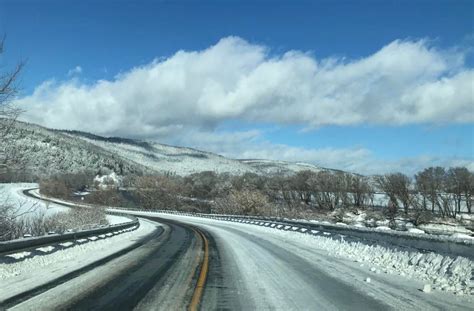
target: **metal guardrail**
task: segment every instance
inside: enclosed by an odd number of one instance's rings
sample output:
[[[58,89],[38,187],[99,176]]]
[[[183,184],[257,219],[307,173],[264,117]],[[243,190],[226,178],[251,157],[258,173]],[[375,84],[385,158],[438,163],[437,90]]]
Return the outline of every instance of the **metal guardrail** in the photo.
[[[104,234],[111,233],[132,228],[138,228],[140,225],[139,220],[133,216],[119,212],[113,212],[109,211],[108,214],[126,217],[132,220],[125,223],[117,224],[99,228],[69,232],[61,234],[52,234],[43,236],[24,238],[0,242],[0,254],[4,255],[16,252],[24,251],[53,244],[76,240]],[[42,198],[37,198],[71,207],[74,207],[74,204],[60,203],[50,200]],[[28,192],[37,188],[24,190],[24,192]]]
[[[23,251],[31,249],[45,246],[56,243],[59,243],[91,237],[97,235],[111,233],[135,227],[139,227],[139,223],[138,218],[134,220],[123,224],[112,225],[107,227],[88,230],[83,230],[75,232],[70,232],[62,234],[54,234],[43,236],[19,239],[2,242],[0,242],[0,254],[6,254]]]
[[[463,239],[444,237],[429,235],[422,235],[399,231],[393,231],[377,230],[369,228],[346,226],[342,225],[314,223],[277,219],[269,219],[254,217],[248,218],[244,216],[217,216],[212,214],[204,217],[216,218],[233,221],[231,219],[251,220],[286,225],[302,229],[323,231],[344,236],[353,237],[366,241],[372,242],[376,244],[388,244],[405,249],[410,248],[424,251],[428,251],[440,253],[451,256],[459,256],[474,259],[474,240]]]
[[[315,230],[324,231],[339,235],[352,237],[375,244],[388,244],[405,249],[410,248],[425,251],[430,251],[445,254],[451,256],[459,256],[474,259],[474,240],[469,240],[454,238],[415,234],[402,231],[386,231],[369,228],[358,227],[339,225],[335,224],[313,223],[305,221],[298,221],[274,217],[254,216],[211,214],[182,212],[167,210],[143,210],[118,208],[113,211],[109,209],[108,213],[113,214],[118,214],[124,216],[132,214],[134,211],[141,212],[154,212],[210,218],[231,221],[235,221],[238,219],[245,221],[267,222],[287,226],[296,226],[308,231]]]
[[[265,223],[278,225],[283,225],[279,230],[293,230],[291,229],[284,229],[284,226],[298,227],[300,232],[311,233],[311,230],[323,231],[340,236],[352,237],[369,244],[389,245],[403,249],[414,249],[422,251],[429,251],[439,253],[450,256],[459,256],[468,258],[474,261],[474,240],[435,236],[427,234],[423,235],[400,231],[389,231],[343,225],[319,223],[315,223],[304,221],[298,221],[274,217],[232,215],[193,213],[165,210],[148,211],[146,212],[153,212],[209,218],[227,221],[242,222],[253,222],[264,227]]]

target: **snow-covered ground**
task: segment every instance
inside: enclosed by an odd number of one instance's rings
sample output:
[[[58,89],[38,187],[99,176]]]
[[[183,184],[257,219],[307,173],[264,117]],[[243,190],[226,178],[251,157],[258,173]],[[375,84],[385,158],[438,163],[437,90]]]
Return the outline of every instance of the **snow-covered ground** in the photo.
[[[13,205],[15,214],[20,215],[20,214],[26,217],[37,214],[44,213],[46,217],[53,215],[59,212],[63,212],[68,210],[68,208],[57,204],[40,201],[25,196],[22,192],[23,190],[38,187],[38,184],[34,183],[10,183],[6,184],[0,183],[0,205]]]
[[[148,220],[140,219],[140,226],[137,230],[131,231],[103,239],[94,238],[90,238],[89,242],[76,244],[70,242],[62,243],[62,247],[67,247],[64,249],[57,250],[53,247],[40,248],[33,253],[27,252],[0,257],[0,302],[8,298],[48,282],[60,276],[83,267],[117,252],[132,245],[138,240],[152,233],[160,225]],[[84,239],[79,242],[85,242],[88,240]]]
[[[106,150],[156,171],[167,172],[173,172],[179,175],[187,175],[203,171],[214,171],[220,173],[225,172],[229,172],[233,174],[242,174],[246,172],[258,173],[258,171],[251,166],[233,159],[226,158],[215,154],[196,150],[191,148],[177,147],[170,146],[152,142],[143,142],[135,144],[125,143],[120,143],[103,140],[87,138],[81,135],[69,134]],[[141,145],[146,143],[146,147]]]
[[[33,251],[28,251],[10,254],[5,256],[0,256],[0,301],[45,283],[60,276],[85,266],[121,250],[127,247],[156,230],[159,224],[140,218],[140,226],[137,230],[127,229],[120,231],[118,235],[107,234],[86,239],[79,239],[76,243],[70,242],[61,243],[56,247],[52,246],[40,247]],[[24,196],[22,190],[38,187],[33,183],[0,184],[1,201],[18,207],[18,213],[27,213],[21,217],[26,217],[40,213],[53,217],[55,213],[69,210],[69,208],[58,204],[46,202]],[[127,217],[111,215],[107,215],[110,224],[116,224],[131,221]]]
[[[400,231],[424,234],[442,235],[451,236],[457,236],[474,237],[474,232],[465,227],[472,227],[474,218],[472,215],[462,214],[458,220],[451,219],[433,218],[429,224],[422,224],[416,227],[412,220],[408,219],[402,215],[395,217],[395,226],[393,230]],[[359,227],[374,228],[380,230],[392,230],[390,227],[390,222],[388,218],[380,213],[369,212],[361,210],[357,213],[349,210],[338,216],[339,221],[335,221],[337,215],[341,211],[337,210],[329,214],[324,216],[323,219],[314,219],[309,221],[316,223],[321,223]],[[292,219],[296,221],[308,221],[304,219]]]
[[[37,183],[12,183],[4,184],[0,183],[0,204],[9,204],[14,206],[13,210],[17,215],[21,215],[21,217],[28,217],[40,214],[43,214],[48,217],[52,216],[59,212],[66,212],[70,209],[60,204],[61,203],[69,204],[71,203],[57,199],[53,200],[59,203],[59,204],[42,201],[28,197],[23,194],[23,190],[39,187]],[[105,215],[110,225],[131,221],[130,219],[125,217],[113,215]],[[41,196],[38,189],[32,191],[32,194],[40,198]]]

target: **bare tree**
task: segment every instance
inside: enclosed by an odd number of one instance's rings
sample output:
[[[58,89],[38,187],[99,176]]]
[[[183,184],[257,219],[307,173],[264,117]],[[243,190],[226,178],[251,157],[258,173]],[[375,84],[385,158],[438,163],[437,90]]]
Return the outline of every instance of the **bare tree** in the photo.
[[[7,136],[15,121],[21,112],[21,110],[13,105],[12,102],[18,92],[18,78],[24,66],[25,62],[20,62],[11,71],[0,69],[0,139],[3,140],[7,139]],[[5,173],[8,166],[8,158],[6,150],[0,150],[0,175]],[[0,41],[0,56],[3,54],[4,50],[5,35]]]
[[[176,209],[179,203],[178,196],[180,192],[179,185],[174,178],[161,175],[153,175],[149,176],[142,176],[137,178],[135,184],[135,190],[142,208],[147,209]]]
[[[463,200],[465,202],[468,212],[471,213],[471,208],[472,196],[474,185],[472,184],[473,178],[473,174],[469,172],[467,168],[463,167],[455,167],[451,168],[447,171],[446,182],[446,192],[451,194],[453,196],[455,204],[455,209],[456,213],[461,213]]]
[[[245,189],[241,190],[232,190],[226,197],[216,200],[216,207],[220,213],[233,214],[245,215],[270,216],[272,215],[272,209],[268,202],[268,197],[261,192],[257,190],[252,190]]]
[[[340,173],[334,173],[327,171],[321,171],[312,176],[311,177],[308,182],[311,184],[312,194],[318,207],[324,209],[331,210],[331,211],[343,205],[347,202],[347,192],[343,191],[344,186],[343,175]]]
[[[283,176],[278,176],[278,175],[270,178],[267,183],[265,191],[268,197],[274,202],[282,202],[285,207],[289,210],[293,210],[298,207],[299,203],[296,193],[293,186],[293,177]]]
[[[446,173],[445,169],[441,167],[429,167],[420,172],[415,176],[416,184],[417,189],[423,197],[424,205],[428,200],[431,204],[431,210],[434,214],[436,208],[438,208],[441,213],[443,213],[442,207],[440,206],[439,197],[439,193],[443,190],[445,177]]]
[[[394,173],[376,177],[376,181],[383,192],[385,192],[389,198],[389,206],[393,209],[398,210],[401,206],[403,209],[405,214],[408,214],[408,210],[411,204],[412,204],[411,181],[409,177],[401,173]]]
[[[312,189],[311,185],[309,181],[314,177],[315,173],[308,170],[304,170],[299,172],[292,178],[293,182],[293,187],[300,202],[304,202],[307,206],[311,203],[312,195]]]
[[[348,179],[349,191],[350,197],[352,198],[352,202],[353,206],[357,208],[364,207],[368,205],[373,201],[374,193],[373,187],[371,186],[366,177],[360,176],[361,175],[346,174],[346,179]]]

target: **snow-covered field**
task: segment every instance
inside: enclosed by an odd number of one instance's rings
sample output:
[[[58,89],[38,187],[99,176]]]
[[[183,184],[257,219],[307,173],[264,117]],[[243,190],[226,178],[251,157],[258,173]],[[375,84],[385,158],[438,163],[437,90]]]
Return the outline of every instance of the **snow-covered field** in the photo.
[[[453,236],[461,237],[462,236],[474,238],[474,232],[466,228],[466,226],[471,227],[474,219],[473,215],[462,214],[457,221],[453,219],[431,219],[432,223],[418,225],[417,228],[412,220],[408,219],[402,215],[395,216],[395,226],[394,230],[414,233]],[[356,214],[351,211],[346,211],[338,222],[326,220],[311,220],[311,222],[318,223],[329,223],[339,225],[345,225],[357,227],[375,228],[381,230],[393,230],[389,227],[390,222],[385,215],[379,213],[375,214],[370,212],[360,211]],[[329,215],[332,219],[339,211],[336,211]],[[308,221],[303,219],[293,219],[299,221]]]
[[[95,238],[83,239],[82,243],[75,244],[70,242],[64,242],[61,246],[67,248],[58,250],[53,247],[40,248],[33,253],[27,252],[0,257],[0,301],[45,283],[70,272],[78,269],[106,257],[134,244],[138,240],[153,232],[159,225],[148,220],[140,219],[140,227],[136,230],[103,239]]]

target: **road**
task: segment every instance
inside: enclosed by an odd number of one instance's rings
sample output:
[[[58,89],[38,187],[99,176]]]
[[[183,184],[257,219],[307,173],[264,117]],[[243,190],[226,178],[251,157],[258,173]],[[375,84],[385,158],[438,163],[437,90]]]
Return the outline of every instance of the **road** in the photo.
[[[469,310],[469,302],[446,293],[426,294],[419,290],[422,283],[400,277],[373,273],[358,263],[330,256],[306,244],[303,240],[289,239],[279,231],[250,225],[174,215],[147,218],[161,223],[164,229],[162,233],[151,238],[129,252],[91,270],[37,294],[29,299],[13,306],[13,310],[179,310],[187,309],[216,310],[446,310]],[[198,284],[205,281],[205,286],[201,289]],[[206,257],[208,260],[204,272],[203,268]],[[371,278],[370,284],[365,281],[367,277]]]
[[[199,227],[211,238],[211,248],[215,252],[211,254],[209,278],[204,295],[202,304],[203,310],[218,309],[247,310],[470,310],[469,302],[453,299],[454,295],[443,293],[427,294],[420,291],[422,284],[415,281],[408,281],[404,278],[382,274],[371,273],[367,267],[360,267],[360,264],[332,257],[309,246],[302,240],[288,238],[280,231],[244,224],[173,215],[166,217]],[[367,277],[371,277],[371,283],[366,282]]]

